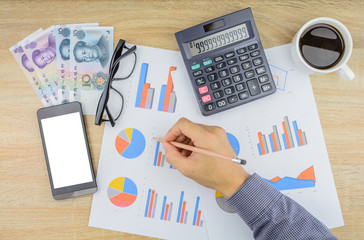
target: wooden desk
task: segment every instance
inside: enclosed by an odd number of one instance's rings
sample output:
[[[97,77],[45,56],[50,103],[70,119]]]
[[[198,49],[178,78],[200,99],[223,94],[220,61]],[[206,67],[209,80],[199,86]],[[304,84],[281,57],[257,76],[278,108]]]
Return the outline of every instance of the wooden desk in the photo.
[[[91,203],[91,195],[57,202],[52,198],[36,119],[36,110],[42,106],[29,83],[14,60],[8,48],[40,27],[45,28],[54,24],[86,22],[98,22],[103,26],[115,26],[115,39],[123,38],[132,43],[174,50],[179,50],[174,37],[175,32],[215,17],[248,7],[252,8],[263,45],[267,48],[289,43],[298,29],[310,19],[321,16],[333,17],[344,23],[350,29],[354,42],[354,49],[349,65],[356,74],[356,79],[348,83],[341,80],[335,73],[318,77],[311,77],[319,113],[344,218],[345,226],[331,231],[340,239],[359,239],[364,237],[364,73],[364,6],[362,1],[281,1],[277,2],[269,0],[255,1],[234,1],[228,0],[206,1],[70,1],[4,1],[0,2],[0,84],[0,239],[147,239],[146,237],[87,227]],[[88,116],[86,121],[94,165],[97,169],[103,131],[103,127],[93,126],[93,116]]]

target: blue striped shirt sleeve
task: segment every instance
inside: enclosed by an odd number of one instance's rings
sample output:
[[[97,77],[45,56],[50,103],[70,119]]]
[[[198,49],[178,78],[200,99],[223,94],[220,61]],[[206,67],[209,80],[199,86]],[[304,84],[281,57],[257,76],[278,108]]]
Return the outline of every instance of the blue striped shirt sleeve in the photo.
[[[337,239],[329,230],[326,226],[295,201],[283,194],[272,186],[257,174],[253,174],[227,201],[230,207],[235,210],[250,228],[253,231],[254,239]]]

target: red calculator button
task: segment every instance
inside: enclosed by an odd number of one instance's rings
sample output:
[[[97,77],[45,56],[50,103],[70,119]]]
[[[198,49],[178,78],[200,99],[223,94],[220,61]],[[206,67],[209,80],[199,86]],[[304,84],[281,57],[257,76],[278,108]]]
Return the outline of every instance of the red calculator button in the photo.
[[[201,87],[199,88],[199,92],[200,94],[204,94],[208,92],[208,87],[206,86]]]
[[[209,93],[208,95],[204,95],[206,96],[201,97],[201,99],[203,102],[204,103],[211,101],[211,96]]]

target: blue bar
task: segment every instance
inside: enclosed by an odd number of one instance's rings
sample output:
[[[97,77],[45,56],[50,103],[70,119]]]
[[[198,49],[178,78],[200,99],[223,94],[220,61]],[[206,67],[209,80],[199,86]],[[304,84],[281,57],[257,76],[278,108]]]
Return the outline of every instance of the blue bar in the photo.
[[[296,137],[296,139],[298,146],[301,146],[298,133],[298,129],[297,122],[295,121],[293,121],[293,126]]]
[[[170,169],[173,169],[173,167],[174,166],[170,165]]]
[[[158,109],[158,111],[163,111],[164,101],[165,100],[166,88],[167,86],[166,85],[162,85],[161,90],[159,102]]]
[[[155,153],[155,157],[153,165],[154,166],[158,165],[157,164],[158,155],[159,151],[160,142],[158,141],[157,140],[156,152]]]
[[[159,219],[163,220],[164,218],[165,209],[166,205],[166,201],[167,197],[165,196],[164,195],[162,209],[161,218]]]
[[[138,86],[137,94],[136,98],[135,107],[140,107],[141,99],[142,98],[143,86],[146,81],[146,80],[148,69],[149,64],[145,63],[142,63],[140,75]]]
[[[286,134],[282,134],[282,138],[284,143],[285,149],[288,149],[286,140],[285,135]]]
[[[181,191],[181,193],[179,205],[177,219],[177,223],[178,223],[180,222],[181,212],[183,201],[184,191]]]
[[[144,217],[148,217],[148,209],[150,201],[151,193],[151,189],[149,189],[148,192],[148,194],[146,206],[145,213]]]
[[[196,225],[196,221],[197,217],[199,204],[200,198],[201,197],[197,196],[195,208],[194,212],[193,225]]]
[[[269,134],[269,138],[271,146],[272,152],[275,152],[274,143],[273,144],[272,134]]]
[[[259,153],[259,155],[262,155],[261,147],[259,143],[257,145]]]

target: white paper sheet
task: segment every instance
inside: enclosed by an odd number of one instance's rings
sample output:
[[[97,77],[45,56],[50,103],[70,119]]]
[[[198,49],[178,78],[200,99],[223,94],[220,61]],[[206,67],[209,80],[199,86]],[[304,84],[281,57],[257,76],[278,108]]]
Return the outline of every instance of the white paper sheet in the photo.
[[[289,177],[295,180],[303,172],[307,173],[300,178],[307,179],[307,175],[312,176],[312,167],[314,171],[315,182],[309,181],[303,181],[311,187],[296,188],[303,185],[289,185],[285,182],[281,185],[292,189],[281,191],[302,205],[329,228],[338,227],[344,224],[329,161],[309,76],[296,69],[290,56],[290,45],[284,45],[266,50],[268,61],[277,86],[277,92],[267,97],[233,109],[207,117],[203,117],[200,112],[187,75],[183,75],[179,72],[172,75],[178,92],[182,115],[194,121],[210,125],[217,125],[223,127],[228,132],[233,134],[239,140],[241,158],[247,159],[248,163],[244,168],[250,173],[257,173],[268,180],[277,177]],[[215,191],[199,186],[199,191],[205,212],[208,234],[211,239],[246,239],[253,238],[251,231],[236,214],[228,213],[219,207],[215,198]],[[285,149],[282,135],[284,131],[282,122],[287,118],[292,132],[293,148]],[[274,132],[273,125],[276,126],[282,151],[272,152],[271,148],[279,147],[271,144],[268,135]],[[266,141],[269,153],[260,156],[257,144],[259,143],[258,131],[266,136]],[[296,136],[293,126],[293,121],[296,121],[297,127],[306,137],[307,144],[297,147],[297,141],[303,141],[300,136]]]

